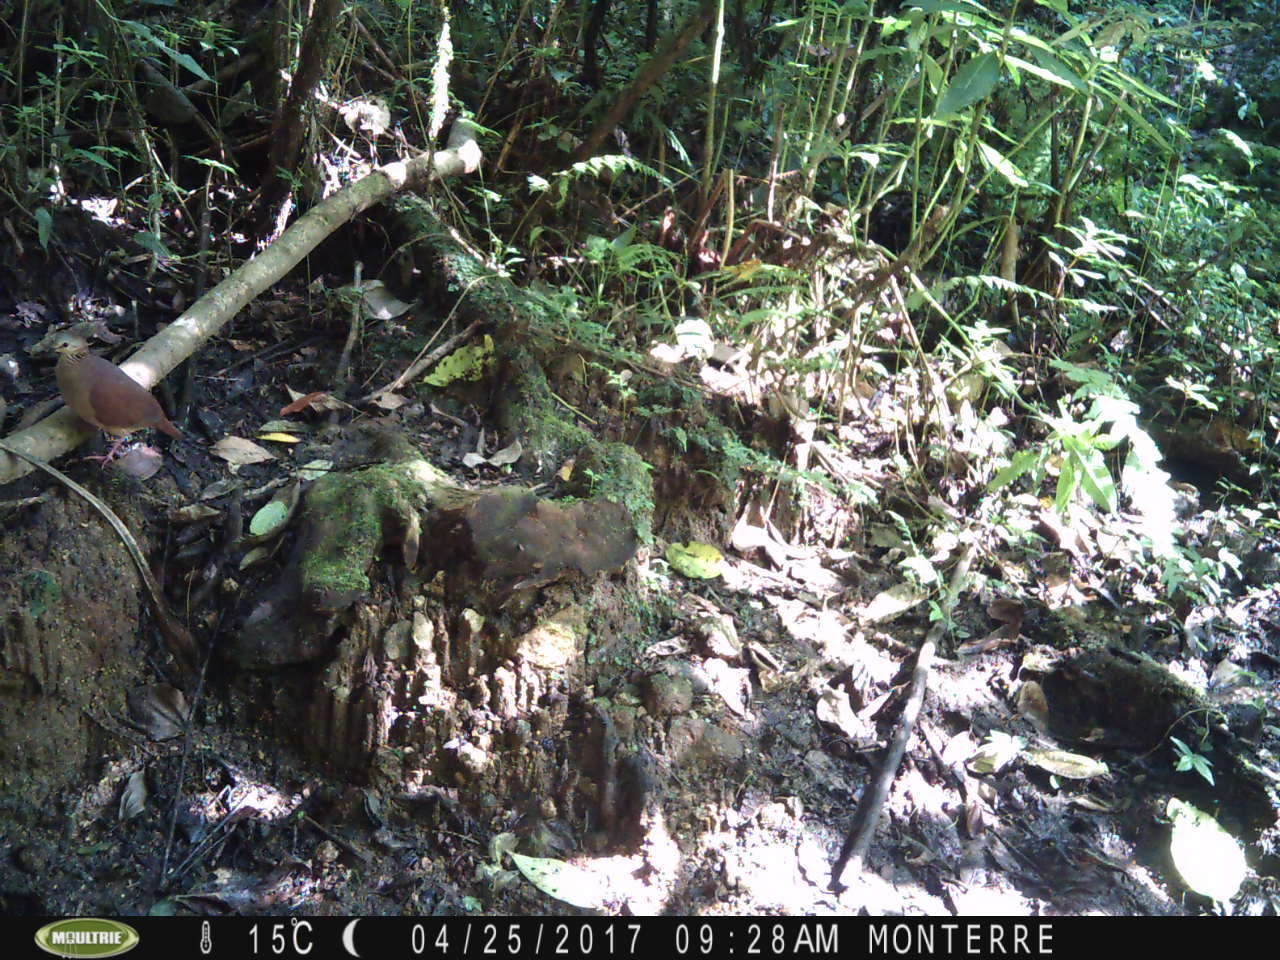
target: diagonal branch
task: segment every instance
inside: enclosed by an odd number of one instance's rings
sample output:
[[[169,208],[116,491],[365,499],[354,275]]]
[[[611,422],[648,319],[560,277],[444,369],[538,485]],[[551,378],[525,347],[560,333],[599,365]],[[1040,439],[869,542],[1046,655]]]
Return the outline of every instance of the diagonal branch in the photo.
[[[381,167],[318,204],[290,226],[273,245],[245,263],[196,302],[186,313],[153,337],[123,365],[140,384],[149,388],[193,353],[250,302],[277,282],[328,236],[363,211],[406,188],[475,171],[481,158],[473,124],[461,119],[455,123],[446,149]],[[94,433],[69,410],[63,409],[38,423],[7,438],[7,443],[17,450],[46,461],[66,453]],[[0,452],[0,485],[28,474],[32,467],[10,453]]]

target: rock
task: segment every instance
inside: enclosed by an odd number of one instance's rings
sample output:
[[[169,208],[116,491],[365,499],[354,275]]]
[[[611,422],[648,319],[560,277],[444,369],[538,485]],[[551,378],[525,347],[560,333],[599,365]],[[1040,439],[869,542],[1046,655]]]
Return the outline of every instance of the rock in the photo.
[[[717,725],[692,717],[681,717],[673,721],[669,734],[670,753],[677,764],[717,767],[726,766],[741,760],[745,753],[745,749],[741,736]]]
[[[742,653],[742,644],[738,636],[732,619],[728,615],[720,613],[703,617],[695,623],[695,632],[709,655],[734,663],[740,662]]]
[[[692,683],[686,678],[659,673],[646,678],[644,689],[644,702],[646,710],[655,718],[685,713],[691,708],[693,701]]]

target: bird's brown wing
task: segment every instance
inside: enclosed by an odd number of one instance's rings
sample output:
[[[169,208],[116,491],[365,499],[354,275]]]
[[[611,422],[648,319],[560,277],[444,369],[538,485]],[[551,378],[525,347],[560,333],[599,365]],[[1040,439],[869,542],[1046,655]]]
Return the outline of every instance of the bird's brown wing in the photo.
[[[76,372],[84,376],[88,385],[88,400],[97,423],[107,432],[126,433],[143,427],[152,426],[165,419],[163,412],[151,393],[106,359],[91,354],[77,365]]]

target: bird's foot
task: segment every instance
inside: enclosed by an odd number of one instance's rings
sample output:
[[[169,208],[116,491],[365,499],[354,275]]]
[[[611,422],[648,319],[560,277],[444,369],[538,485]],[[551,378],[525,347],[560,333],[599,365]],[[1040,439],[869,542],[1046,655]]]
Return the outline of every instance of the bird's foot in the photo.
[[[128,438],[120,438],[113,443],[106,455],[91,455],[83,458],[87,460],[101,461],[101,469],[106,469],[108,465],[118,457],[120,449],[126,442]]]

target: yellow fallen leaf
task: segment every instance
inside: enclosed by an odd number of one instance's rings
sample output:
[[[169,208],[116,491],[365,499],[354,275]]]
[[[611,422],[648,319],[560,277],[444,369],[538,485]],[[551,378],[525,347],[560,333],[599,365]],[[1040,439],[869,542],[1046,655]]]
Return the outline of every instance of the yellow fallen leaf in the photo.
[[[709,544],[694,542],[686,544],[674,543],[668,546],[665,556],[672,568],[685,576],[702,579],[713,578],[721,574],[724,559],[719,550]]]
[[[1110,770],[1105,763],[1086,756],[1060,750],[1047,750],[1036,749],[1026,751],[1024,755],[1030,763],[1048,772],[1067,779],[1089,779],[1107,774]]]

